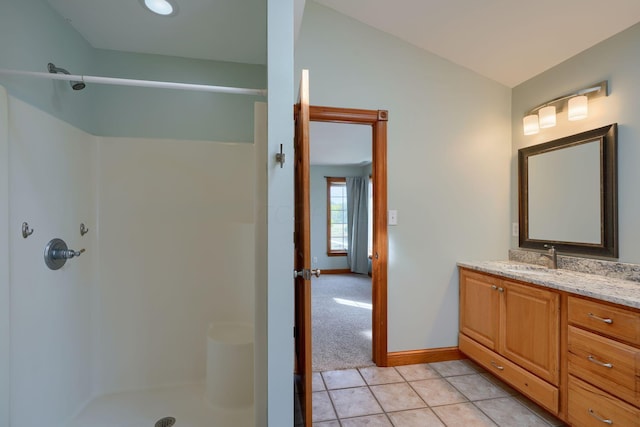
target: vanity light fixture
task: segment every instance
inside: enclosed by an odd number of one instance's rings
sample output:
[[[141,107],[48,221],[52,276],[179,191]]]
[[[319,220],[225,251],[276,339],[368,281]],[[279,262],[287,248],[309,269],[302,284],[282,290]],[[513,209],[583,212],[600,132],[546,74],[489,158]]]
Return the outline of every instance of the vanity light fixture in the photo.
[[[165,16],[174,16],[178,13],[178,8],[175,0],[139,0],[142,5],[148,10],[158,15]]]
[[[557,113],[562,111],[566,102],[568,113],[568,120],[574,121],[585,119],[588,115],[588,100],[604,96],[608,96],[608,81],[605,80],[592,86],[581,89],[577,91],[548,101],[532,109],[526,113],[523,119],[524,135],[532,135],[538,133],[540,129],[552,127],[556,125],[556,117]]]

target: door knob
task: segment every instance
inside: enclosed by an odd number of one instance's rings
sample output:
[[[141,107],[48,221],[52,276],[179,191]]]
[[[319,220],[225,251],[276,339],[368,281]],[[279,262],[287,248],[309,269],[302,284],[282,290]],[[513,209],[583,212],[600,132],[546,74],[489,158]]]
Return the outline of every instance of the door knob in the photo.
[[[311,280],[311,276],[320,277],[321,273],[321,269],[304,269],[300,270],[294,270],[294,278],[302,277],[305,280]]]

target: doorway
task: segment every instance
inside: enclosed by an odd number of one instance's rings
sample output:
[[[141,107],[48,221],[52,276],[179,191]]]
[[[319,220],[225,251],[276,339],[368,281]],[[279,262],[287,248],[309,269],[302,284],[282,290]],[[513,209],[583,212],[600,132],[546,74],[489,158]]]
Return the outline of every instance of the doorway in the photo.
[[[318,106],[309,106],[309,122],[339,123],[362,126],[366,126],[370,129],[371,169],[370,167],[371,185],[373,190],[372,201],[372,240],[370,273],[371,281],[371,359],[378,366],[387,366],[387,360],[387,241],[387,174],[386,149],[388,112],[384,110],[365,110]]]

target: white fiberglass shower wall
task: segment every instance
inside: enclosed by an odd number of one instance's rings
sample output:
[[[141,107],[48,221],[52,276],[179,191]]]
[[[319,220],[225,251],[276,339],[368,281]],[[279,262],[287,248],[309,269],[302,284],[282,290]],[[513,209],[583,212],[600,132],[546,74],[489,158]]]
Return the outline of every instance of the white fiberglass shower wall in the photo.
[[[4,93],[0,101],[8,113],[10,274],[11,306],[11,427],[80,425],[73,419],[79,414],[97,426],[99,422],[116,422],[94,414],[81,414],[86,405],[107,394],[191,386],[190,394],[200,389],[205,377],[207,326],[213,322],[253,323],[254,297],[254,223],[255,165],[253,144],[128,138],[109,138],[93,136]],[[55,272],[46,268],[43,257],[44,246],[53,237],[63,238],[75,250],[83,248],[87,251]],[[122,422],[146,421],[172,414],[167,406],[157,416],[133,409]],[[19,230],[26,220],[35,233],[24,239]],[[81,237],[79,223],[84,223],[90,231]]]

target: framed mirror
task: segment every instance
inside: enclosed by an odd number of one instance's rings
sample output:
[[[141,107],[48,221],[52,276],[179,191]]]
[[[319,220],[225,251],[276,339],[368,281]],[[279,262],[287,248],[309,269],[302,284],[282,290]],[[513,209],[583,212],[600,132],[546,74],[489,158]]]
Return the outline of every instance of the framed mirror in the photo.
[[[518,150],[519,220],[519,246],[523,248],[544,249],[544,245],[553,245],[559,251],[563,253],[618,258],[617,195],[617,124],[612,124],[604,127]]]

